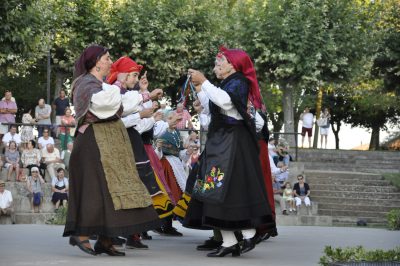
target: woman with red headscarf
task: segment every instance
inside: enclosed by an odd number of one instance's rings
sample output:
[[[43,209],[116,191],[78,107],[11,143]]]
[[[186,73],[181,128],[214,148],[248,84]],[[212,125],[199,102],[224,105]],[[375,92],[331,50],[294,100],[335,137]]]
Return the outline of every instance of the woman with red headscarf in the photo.
[[[159,227],[160,223],[157,214],[152,206],[152,201],[149,193],[139,177],[135,163],[135,159],[126,129],[120,118],[122,113],[121,96],[119,87],[103,83],[104,78],[108,75],[112,64],[108,50],[102,46],[92,45],[85,49],[75,64],[74,81],[72,85],[73,99],[77,122],[77,133],[70,159],[70,180],[69,199],[67,219],[63,236],[70,236],[70,244],[91,255],[105,253],[111,256],[124,256],[125,253],[117,251],[112,245],[112,237],[130,235]],[[92,235],[97,235],[98,239],[93,250],[87,238]]]
[[[222,257],[229,254],[236,257],[255,248],[255,228],[273,223],[270,206],[268,204],[260,161],[258,157],[259,152],[254,121],[247,112],[247,100],[251,101],[255,108],[262,109],[262,102],[255,71],[251,59],[243,50],[221,48],[215,62],[215,68],[219,68],[218,73],[223,80],[219,88],[209,82],[201,72],[192,69],[188,70],[192,81],[196,85],[199,98],[207,97],[209,101],[209,107],[211,118],[207,142],[201,160],[197,180],[192,194],[192,198],[183,224],[190,228],[219,229],[223,237],[222,246],[215,251],[206,255],[210,257]],[[241,249],[233,231],[241,231],[244,239]]]

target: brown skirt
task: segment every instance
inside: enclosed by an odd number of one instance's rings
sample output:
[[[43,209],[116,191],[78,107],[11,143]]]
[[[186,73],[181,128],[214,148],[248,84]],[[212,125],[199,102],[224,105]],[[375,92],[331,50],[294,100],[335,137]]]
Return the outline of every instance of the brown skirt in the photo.
[[[63,236],[78,235],[87,236],[91,235],[118,236],[126,236],[160,227],[160,223],[157,214],[152,206],[141,208],[119,210],[115,210],[107,185],[99,151],[95,138],[93,127],[89,125],[84,134],[78,133],[70,159],[69,198],[67,220]],[[118,160],[118,154],[115,154],[115,160]]]

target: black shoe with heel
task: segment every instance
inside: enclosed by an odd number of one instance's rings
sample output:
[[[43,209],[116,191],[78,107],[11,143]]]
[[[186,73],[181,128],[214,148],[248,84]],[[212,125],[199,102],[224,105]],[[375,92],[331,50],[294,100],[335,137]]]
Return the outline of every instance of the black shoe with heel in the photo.
[[[98,241],[95,243],[94,250],[96,254],[98,254],[105,253],[110,256],[125,256],[125,253],[123,252],[118,251],[112,248],[112,246],[108,247],[108,248],[103,245],[100,241]]]
[[[250,251],[251,250],[255,248],[256,243],[256,239],[252,238],[248,239],[244,239],[243,241],[243,245],[241,251],[241,253],[245,253]]]
[[[73,246],[77,246],[84,252],[91,255],[96,255],[96,252],[92,249],[85,246],[84,244],[90,243],[88,239],[81,241],[78,236],[70,236],[69,243],[69,244]]]
[[[240,248],[239,244],[235,244],[235,245],[229,247],[225,247],[221,246],[215,251],[207,254],[208,257],[223,257],[227,255],[228,254],[232,254],[232,257],[236,257],[240,256]]]
[[[218,248],[222,245],[222,241],[217,241],[213,238],[215,237],[210,237],[210,239],[205,241],[204,244],[200,245],[199,245],[195,248],[200,251],[210,251]]]

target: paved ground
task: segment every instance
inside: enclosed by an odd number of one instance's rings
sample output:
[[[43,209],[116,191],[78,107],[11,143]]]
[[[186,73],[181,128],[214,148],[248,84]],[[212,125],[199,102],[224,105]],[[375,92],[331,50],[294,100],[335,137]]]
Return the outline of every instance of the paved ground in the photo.
[[[228,257],[222,258],[206,258],[206,252],[195,251],[195,246],[210,236],[210,231],[198,231],[181,228],[178,224],[174,224],[185,234],[180,238],[163,237],[150,233],[154,239],[145,242],[150,246],[150,250],[128,250],[126,257],[115,258],[104,255],[93,257],[82,252],[76,247],[68,246],[68,239],[60,237],[64,228],[60,226],[38,225],[0,225],[0,266],[9,266],[13,265],[24,266],[34,265],[43,266],[49,265],[66,266],[97,265],[95,266],[146,265],[200,266],[249,265],[308,266],[317,265],[324,248],[327,245],[343,247],[361,245],[369,249],[375,248],[390,249],[400,245],[400,231],[395,232],[382,229],[331,227],[307,227],[283,226],[278,228],[279,236],[262,243],[254,250],[237,258]]]

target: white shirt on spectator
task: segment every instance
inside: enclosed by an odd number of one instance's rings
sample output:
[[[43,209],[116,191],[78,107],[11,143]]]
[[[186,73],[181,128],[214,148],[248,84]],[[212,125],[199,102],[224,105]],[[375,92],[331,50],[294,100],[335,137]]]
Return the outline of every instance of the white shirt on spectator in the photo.
[[[314,117],[312,113],[304,113],[306,114],[302,114],[302,124],[303,122],[302,126],[305,128],[312,128],[313,126],[313,119]]]
[[[52,186],[54,187],[56,186],[61,187],[65,186],[67,189],[69,185],[68,178],[64,177],[63,180],[59,180],[57,177],[53,177],[52,180]]]
[[[55,143],[53,138],[51,137],[50,137],[46,140],[43,136],[39,138],[38,141],[39,146],[40,144],[41,149],[45,149],[47,144],[52,144],[54,145]]]
[[[0,209],[5,209],[11,207],[13,200],[11,192],[5,189],[3,193],[0,193]]]
[[[60,159],[60,153],[58,149],[56,148],[53,149],[55,150],[51,153],[48,152],[46,148],[46,146],[43,150],[42,148],[41,154],[42,152],[42,157],[44,157],[46,162],[51,161],[53,161],[57,159]]]
[[[11,141],[15,141],[17,144],[18,146],[21,142],[21,139],[20,134],[16,133],[13,135],[9,132],[7,132],[3,137],[3,144],[4,142],[5,146],[8,146],[8,143]]]

